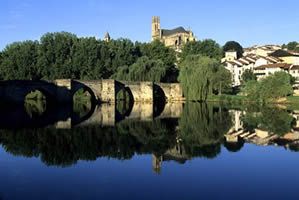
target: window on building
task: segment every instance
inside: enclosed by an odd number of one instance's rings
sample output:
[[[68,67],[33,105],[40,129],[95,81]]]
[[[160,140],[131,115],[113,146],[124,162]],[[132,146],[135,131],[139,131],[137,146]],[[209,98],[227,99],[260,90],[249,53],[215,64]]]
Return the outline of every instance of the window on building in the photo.
[[[182,41],[182,39],[180,35],[178,38],[178,45],[181,45]]]

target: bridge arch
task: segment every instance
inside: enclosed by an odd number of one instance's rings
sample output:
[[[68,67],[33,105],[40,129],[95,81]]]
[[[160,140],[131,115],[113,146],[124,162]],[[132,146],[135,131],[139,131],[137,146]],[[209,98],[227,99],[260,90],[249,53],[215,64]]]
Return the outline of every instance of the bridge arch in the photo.
[[[51,103],[51,102],[55,101],[55,96],[54,92],[46,88],[42,87],[29,87],[31,88],[26,88],[28,89],[24,91],[24,100],[25,102],[26,98],[30,97],[29,95],[36,92],[39,92],[44,96],[47,103]]]
[[[94,104],[97,100],[97,98],[95,93],[92,88],[90,88],[87,84],[83,83],[85,82],[75,81],[76,80],[72,81],[71,86],[71,94],[72,100],[74,96],[79,90],[83,90],[84,92],[88,92],[90,94],[91,98],[91,103]]]
[[[119,82],[116,82],[115,90],[115,94],[116,112],[116,118],[119,119],[123,119],[128,116],[129,116],[132,111],[134,103],[134,98],[131,89],[127,86]]]

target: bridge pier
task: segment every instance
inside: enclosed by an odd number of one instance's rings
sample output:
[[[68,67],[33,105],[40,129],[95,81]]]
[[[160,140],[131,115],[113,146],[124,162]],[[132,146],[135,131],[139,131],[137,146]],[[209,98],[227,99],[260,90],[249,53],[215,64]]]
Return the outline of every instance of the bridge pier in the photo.
[[[155,83],[156,86],[159,87],[164,94],[166,102],[183,101],[184,101],[183,92],[180,84],[178,83]]]
[[[100,100],[102,101],[100,102],[105,102],[114,103],[116,100],[116,91],[117,87],[116,85],[116,81],[112,79],[108,79],[106,80],[102,80],[101,95]]]
[[[154,98],[153,83],[151,82],[123,82],[125,86],[129,88],[132,94],[135,103],[136,102],[143,102],[152,103]]]
[[[54,83],[57,87],[56,88],[55,96],[55,100],[60,103],[67,103],[72,102],[73,98],[73,96],[71,92],[72,82],[72,80],[70,79],[57,79],[59,80],[55,80]]]

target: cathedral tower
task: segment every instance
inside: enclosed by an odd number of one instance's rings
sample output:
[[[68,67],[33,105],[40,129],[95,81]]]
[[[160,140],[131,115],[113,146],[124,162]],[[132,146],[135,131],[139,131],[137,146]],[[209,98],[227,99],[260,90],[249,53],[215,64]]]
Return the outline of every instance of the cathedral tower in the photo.
[[[156,39],[160,39],[160,29],[161,31],[160,24],[160,17],[156,16],[152,17],[152,41]]]
[[[111,39],[109,33],[107,31],[104,37],[104,41],[106,42],[110,42]]]

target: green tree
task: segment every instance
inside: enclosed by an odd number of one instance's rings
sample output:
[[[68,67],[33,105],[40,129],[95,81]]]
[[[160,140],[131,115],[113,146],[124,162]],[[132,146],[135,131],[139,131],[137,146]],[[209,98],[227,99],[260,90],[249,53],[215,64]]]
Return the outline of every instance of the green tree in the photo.
[[[256,76],[253,72],[253,70],[247,69],[243,72],[241,79],[242,77],[242,82],[243,84],[248,82],[249,81],[253,80],[257,80],[257,77]]]
[[[222,66],[218,66],[217,70],[216,71],[213,75],[213,82],[212,80],[213,85],[213,89],[220,95],[222,94],[222,92],[231,88],[232,81],[231,77],[231,73],[226,69]]]
[[[242,46],[237,42],[235,41],[228,41],[223,47],[223,52],[232,51],[232,50],[237,52],[237,56],[238,58],[242,57],[244,51]]]
[[[293,118],[287,110],[281,109],[274,107],[259,107],[258,110],[253,111],[249,109],[247,109],[246,113],[242,118],[243,123],[245,128],[249,131],[252,131],[257,128],[266,131],[268,131],[275,134],[282,135],[287,133],[290,132],[293,125],[294,120]]]
[[[209,94],[211,94],[213,86],[212,82],[213,78],[213,69],[219,68],[220,64],[216,59],[213,59],[206,56],[197,55],[193,56],[188,56],[181,65],[180,69],[179,80],[182,86],[185,97],[189,100],[206,101]]]
[[[199,103],[193,103],[189,102],[185,104],[180,120],[179,118],[179,128],[178,135],[182,141],[187,153],[192,156],[201,156],[211,158],[216,157],[220,152],[220,145],[225,133],[227,133],[232,123],[229,113],[226,109],[215,107],[211,104]]]
[[[247,82],[247,83],[243,90],[246,95],[252,100],[258,100],[264,102],[270,101],[274,101],[280,98],[282,98],[292,94],[293,92],[290,75],[284,72],[277,72],[265,78],[260,81],[255,81],[255,80]]]
[[[72,72],[73,69],[71,65],[72,63],[72,56],[71,58],[73,46],[77,38],[74,34],[69,33],[65,32],[60,32],[58,33],[48,33],[42,36],[40,41],[38,59],[38,66],[43,78],[49,79],[70,78],[75,78]]]
[[[165,46],[163,43],[158,40],[154,40],[153,42],[149,43],[137,43],[136,46],[140,49],[142,56],[146,56],[150,59],[157,60],[161,60],[165,65],[169,67],[169,68],[174,66],[176,61],[176,55],[174,50]]]
[[[295,51],[297,48],[299,44],[298,42],[294,41],[290,42],[286,45],[286,47],[288,50]]]
[[[40,74],[38,70],[37,64],[38,50],[38,42],[36,41],[27,41],[23,42],[17,42],[9,45],[3,50],[1,54],[2,60],[0,64],[0,68],[2,76],[2,78],[6,80],[11,79],[36,79],[40,78]]]
[[[142,56],[146,56],[147,57],[151,60],[159,60],[163,62],[164,67],[166,70],[165,75],[161,81],[164,82],[177,82],[178,72],[178,70],[175,65],[176,65],[176,54],[174,50],[168,47],[167,47],[161,42],[157,40],[152,41],[154,42],[148,43],[136,43],[136,47],[140,50]]]
[[[166,73],[167,68],[161,60],[150,60],[148,57],[144,56],[140,58],[139,58],[136,63],[132,64],[130,67],[124,66],[119,68],[119,69],[113,78],[115,78],[119,80],[140,81],[150,81],[159,82],[162,80]]]
[[[2,65],[3,59],[3,55],[1,51],[0,53],[0,80],[4,79],[3,78]]]
[[[136,61],[141,55],[139,48],[136,47],[133,42],[128,39],[121,39],[123,38],[116,40],[112,40],[109,42],[107,44],[109,48],[109,54],[110,60],[108,61],[112,63],[108,65],[110,65],[108,68],[110,76],[117,72],[118,68],[122,66],[129,66],[136,62]]]
[[[206,39],[208,40],[189,42],[187,43],[183,46],[182,51],[180,54],[180,59],[182,62],[190,55],[199,55],[206,56],[211,58],[220,59],[222,56],[222,51],[220,45],[213,40],[209,39]]]
[[[108,78],[111,74],[110,70],[111,62],[108,45],[105,42],[97,40],[94,38],[80,38],[75,41],[72,50],[71,56],[72,60],[71,64],[72,68],[72,76],[78,79],[95,79]]]

